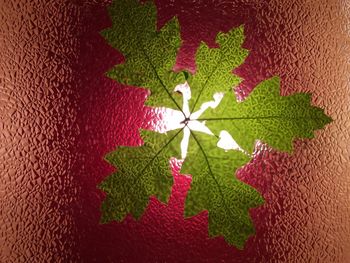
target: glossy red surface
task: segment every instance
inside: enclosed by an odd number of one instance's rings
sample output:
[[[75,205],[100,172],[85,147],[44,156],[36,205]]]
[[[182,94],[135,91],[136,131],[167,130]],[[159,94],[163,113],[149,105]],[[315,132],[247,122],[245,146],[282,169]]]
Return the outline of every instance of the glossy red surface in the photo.
[[[153,199],[139,223],[128,217],[123,223],[99,224],[101,202],[105,195],[95,186],[114,170],[103,159],[104,155],[119,145],[136,145],[141,143],[137,129],[153,124],[152,114],[142,105],[147,92],[139,88],[121,86],[103,76],[104,72],[114,64],[122,62],[121,54],[109,47],[97,32],[110,25],[106,10],[107,3],[100,1],[4,1],[0,7],[1,30],[0,47],[0,107],[1,113],[0,162],[1,232],[0,262],[9,262],[350,262],[350,209],[349,205],[350,183],[350,154],[348,145],[350,121],[349,68],[349,3],[337,0],[249,1],[244,0],[214,1],[157,0],[159,27],[175,14],[179,17],[184,42],[178,58],[177,67],[195,70],[194,53],[201,40],[215,46],[214,38],[218,31],[245,24],[246,41],[244,45],[251,53],[245,64],[235,71],[245,79],[236,93],[243,99],[258,82],[272,75],[280,75],[282,79],[282,94],[288,94],[299,91],[312,92],[314,104],[323,108],[335,120],[311,140],[295,142],[295,152],[292,156],[265,150],[239,172],[239,178],[257,188],[266,199],[266,205],[250,211],[256,227],[256,235],[250,238],[243,252],[229,246],[221,238],[209,239],[207,233],[207,214],[203,213],[191,219],[183,219],[183,203],[191,179],[178,174],[174,168],[175,183],[170,203],[166,206]]]

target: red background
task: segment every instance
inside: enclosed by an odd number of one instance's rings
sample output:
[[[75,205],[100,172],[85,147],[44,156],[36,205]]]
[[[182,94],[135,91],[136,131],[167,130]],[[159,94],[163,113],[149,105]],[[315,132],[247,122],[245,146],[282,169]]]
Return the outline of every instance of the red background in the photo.
[[[175,183],[169,205],[165,206],[153,199],[139,223],[128,217],[123,223],[99,224],[100,213],[99,208],[104,196],[95,186],[114,170],[102,159],[105,154],[120,145],[135,145],[140,143],[138,129],[153,122],[143,106],[146,92],[142,89],[122,86],[104,77],[104,71],[123,60],[121,54],[109,47],[98,32],[111,25],[106,10],[107,2],[82,0],[68,1],[4,1],[0,7],[1,30],[0,45],[0,108],[1,112],[0,163],[1,178],[0,185],[1,209],[0,262],[267,262],[350,262],[350,209],[349,205],[350,183],[349,173],[350,157],[348,144],[350,123],[349,114],[350,97],[349,92],[349,6],[345,1],[313,0],[274,1],[220,0],[157,0],[159,27],[176,14],[179,18],[183,42],[176,67],[195,70],[194,53],[200,42],[204,41],[214,47],[214,39],[217,33],[244,23],[246,39],[244,47],[250,50],[250,57],[235,72],[245,79],[237,93],[244,98],[259,81],[274,75],[282,76],[281,91],[284,95],[299,91],[312,92],[314,104],[322,108],[335,120],[311,140],[296,141],[294,155],[264,151],[239,172],[239,177],[259,190],[267,200],[265,205],[251,211],[257,234],[249,239],[244,250],[240,251],[227,245],[222,238],[209,239],[207,232],[207,214],[203,213],[191,219],[183,219],[183,202],[191,180],[174,172]]]

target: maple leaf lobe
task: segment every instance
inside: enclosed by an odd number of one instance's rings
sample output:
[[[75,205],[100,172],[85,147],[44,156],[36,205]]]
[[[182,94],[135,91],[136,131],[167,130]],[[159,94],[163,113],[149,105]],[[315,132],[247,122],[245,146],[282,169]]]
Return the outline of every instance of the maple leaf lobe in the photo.
[[[156,26],[156,21],[157,13],[155,5],[149,2],[140,5],[137,0],[121,0],[115,2],[108,8],[110,16],[112,20],[112,27],[103,31],[102,34],[111,46],[123,53],[125,58],[125,63],[117,65],[108,71],[107,76],[122,84],[146,88],[150,90],[152,95],[146,101],[146,105],[153,106],[175,108],[178,97],[171,97],[172,89],[179,83],[184,81],[184,74],[175,73],[172,69],[175,64],[177,55],[181,42],[180,29],[178,21],[175,17],[168,22],[158,32]]]
[[[204,101],[208,101],[212,99],[213,94],[220,92],[226,92],[230,90],[241,82],[241,78],[231,72],[233,69],[242,64],[248,55],[248,50],[241,47],[244,41],[244,30],[243,26],[233,29],[226,33],[221,32],[216,36],[216,41],[219,46],[218,48],[209,48],[203,41],[200,45],[196,54],[196,61],[197,69],[195,74],[190,77],[188,81],[193,90],[193,96],[196,100],[193,100],[191,105],[192,111],[197,111],[199,106],[197,103],[199,100]]]
[[[163,203],[167,203],[171,192],[171,188],[173,184],[173,178],[169,163],[170,157],[179,155],[179,150],[176,146],[180,143],[175,136],[177,132],[171,132],[164,134],[143,130],[141,136],[145,142],[141,147],[118,147],[118,149],[106,155],[105,159],[111,164],[117,168],[117,171],[105,179],[98,187],[108,194],[102,205],[102,217],[101,221],[105,223],[113,220],[122,221],[128,213],[132,214],[135,219],[139,219],[148,205],[150,196],[154,196]],[[172,138],[173,140],[169,143]]]
[[[186,197],[185,212],[186,217],[194,216],[204,211],[208,211],[209,225],[209,235],[212,237],[222,235],[228,243],[242,249],[247,238],[255,232],[249,213],[249,209],[261,205],[264,201],[260,194],[250,186],[238,180],[235,176],[236,170],[250,161],[250,157],[239,151],[233,150],[226,151],[217,147],[215,137],[211,137],[197,132],[192,132],[194,144],[189,149],[188,155],[184,162],[180,172],[192,174],[192,180],[191,187]]]
[[[250,153],[253,153],[256,140],[260,140],[272,147],[278,150],[291,153],[293,149],[293,140],[297,138],[313,138],[315,130],[322,128],[333,120],[326,115],[322,109],[311,105],[311,94],[297,93],[287,96],[280,96],[280,77],[273,77],[258,84],[249,96],[242,102],[237,101],[233,92],[227,92],[218,107],[203,114],[202,118],[206,120],[209,128],[216,132],[223,130],[227,130],[235,139],[238,144],[245,150]]]

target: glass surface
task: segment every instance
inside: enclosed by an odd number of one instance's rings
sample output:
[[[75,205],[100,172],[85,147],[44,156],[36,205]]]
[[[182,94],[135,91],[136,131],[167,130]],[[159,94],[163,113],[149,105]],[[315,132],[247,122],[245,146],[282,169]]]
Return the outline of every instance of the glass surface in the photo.
[[[296,140],[294,155],[264,151],[239,172],[239,178],[259,190],[266,200],[265,205],[251,211],[257,234],[250,238],[242,251],[230,246],[221,238],[208,239],[206,212],[190,219],[183,219],[183,202],[190,185],[190,178],[178,175],[178,167],[174,164],[175,185],[168,207],[153,199],[139,223],[129,217],[122,223],[99,224],[101,202],[105,195],[95,186],[115,169],[102,160],[104,155],[119,145],[137,145],[141,144],[138,129],[154,124],[154,116],[143,106],[146,90],[119,85],[104,76],[105,71],[123,60],[122,55],[107,45],[98,32],[111,25],[106,11],[107,1],[41,1],[4,1],[0,5],[0,200],[0,262],[335,262],[350,262],[350,149],[348,145],[350,124],[349,59],[349,41],[350,7],[348,1],[332,0],[276,1],[214,0],[207,1],[185,0],[156,0],[159,27],[175,15],[179,17],[183,41],[176,67],[195,70],[194,54],[201,40],[215,47],[214,39],[217,33],[244,24],[246,39],[244,47],[250,50],[250,57],[235,72],[245,79],[236,92],[243,99],[259,81],[278,74],[282,80],[281,90],[283,95],[299,92],[311,92],[313,104],[323,108],[335,121],[318,132],[313,140]]]

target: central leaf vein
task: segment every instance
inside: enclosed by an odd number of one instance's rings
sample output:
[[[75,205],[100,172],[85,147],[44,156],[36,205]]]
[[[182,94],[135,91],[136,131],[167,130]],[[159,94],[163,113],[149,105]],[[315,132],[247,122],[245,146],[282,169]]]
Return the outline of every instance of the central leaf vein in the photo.
[[[169,140],[153,157],[149,162],[138,174],[139,175],[143,173],[151,164],[159,155],[177,136],[183,129],[182,127],[174,136],[170,139]]]
[[[181,108],[171,94],[160,77],[155,66],[154,65],[147,53],[142,42],[137,38],[136,40],[141,49],[142,53],[143,54],[150,65],[155,74],[155,75],[162,87],[169,97],[173,102],[177,108],[181,111],[184,116],[186,117],[184,113]],[[132,22],[131,24],[134,30],[137,31],[136,29],[136,25]],[[130,21],[133,21],[135,19],[130,19]]]
[[[179,105],[173,97],[169,91],[160,77],[156,69],[151,60],[147,54],[142,44],[140,43],[139,43],[141,47],[142,52],[148,62],[152,68],[155,73],[156,77],[164,90],[175,105],[182,113],[186,118],[186,116],[185,114]]]
[[[193,112],[201,96],[209,81],[216,71],[221,63],[221,62],[223,58],[223,54],[221,52],[220,57],[220,58],[216,64],[214,68],[206,80],[206,81],[200,91],[191,110],[191,112]]]
[[[224,196],[219,183],[213,173],[211,169],[210,163],[209,162],[208,157],[206,154],[206,153],[203,148],[198,139],[192,131],[191,130],[191,134],[194,139],[195,140],[203,155],[207,164],[208,169],[210,174],[216,185],[220,194],[225,210],[229,212],[230,214],[230,210],[228,208],[227,204],[226,204]]]

